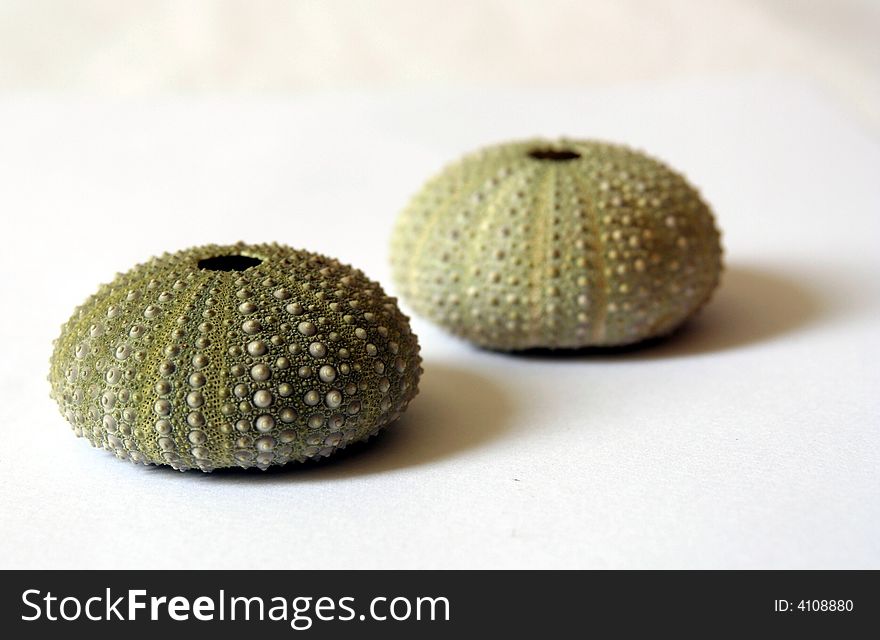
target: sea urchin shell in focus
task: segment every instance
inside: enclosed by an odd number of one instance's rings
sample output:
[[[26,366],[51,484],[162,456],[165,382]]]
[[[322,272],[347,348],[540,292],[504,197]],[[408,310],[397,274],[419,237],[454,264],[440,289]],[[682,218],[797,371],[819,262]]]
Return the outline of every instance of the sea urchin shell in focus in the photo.
[[[50,372],[52,395],[77,435],[132,462],[206,471],[233,466],[261,468],[328,455],[352,442],[364,440],[395,420],[415,395],[421,370],[418,341],[395,301],[362,273],[333,259],[277,245],[241,245],[203,246],[155,258],[105,284],[72,314],[55,343]]]
[[[486,347],[502,350],[624,345],[671,332],[706,302],[720,279],[721,249],[712,213],[692,185],[666,165],[642,153],[620,146],[588,140],[523,141],[484,148],[452,164],[422,187],[399,218],[392,238],[392,266],[397,287],[414,309],[459,336]]]

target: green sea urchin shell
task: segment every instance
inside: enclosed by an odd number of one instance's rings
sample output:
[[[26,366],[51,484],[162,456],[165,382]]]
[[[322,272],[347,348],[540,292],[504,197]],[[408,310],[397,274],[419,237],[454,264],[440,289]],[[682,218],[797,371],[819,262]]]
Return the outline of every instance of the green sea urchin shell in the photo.
[[[420,368],[419,345],[406,317],[380,287],[359,271],[330,258],[277,245],[241,245],[205,246],[155,258],[117,277],[77,308],[55,343],[50,374],[53,396],[77,435],[132,462],[163,464],[182,470],[197,468],[205,471],[232,466],[261,468],[328,455],[352,442],[366,439],[397,418],[416,394]]]
[[[662,163],[629,148],[599,142],[563,139],[558,141],[530,140],[489,147],[462,158],[429,181],[400,215],[392,238],[392,271],[400,292],[415,310],[458,335],[486,347],[504,350],[623,345],[670,332],[706,302],[718,282],[721,268],[721,247],[711,211],[685,179]]]

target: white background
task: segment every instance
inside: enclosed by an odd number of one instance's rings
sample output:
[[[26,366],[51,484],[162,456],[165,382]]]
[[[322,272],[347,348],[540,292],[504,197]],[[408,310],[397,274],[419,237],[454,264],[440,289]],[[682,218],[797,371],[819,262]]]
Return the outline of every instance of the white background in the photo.
[[[809,76],[846,101],[857,115],[880,130],[880,4],[875,0],[531,0],[132,0],[0,0],[0,89],[45,92],[85,92],[105,95],[232,94],[273,94],[324,89],[473,88],[517,88],[588,87],[768,70]]]
[[[880,281],[880,152],[870,57],[857,44],[877,25],[856,20],[821,23],[822,3],[809,3],[800,31],[774,31],[750,2],[723,2],[709,23],[686,21],[688,2],[671,3],[676,20],[648,21],[631,1],[609,17],[609,3],[588,3],[613,34],[638,23],[646,39],[621,35],[635,59],[608,45],[600,50],[625,83],[597,76],[587,42],[552,65],[557,33],[567,14],[541,20],[529,41],[522,3],[500,22],[460,9],[443,17],[435,47],[413,53],[405,70],[388,64],[405,41],[397,12],[374,16],[360,41],[338,12],[312,15],[304,51],[335,62],[311,85],[263,49],[240,64],[265,75],[217,74],[230,51],[204,48],[211,21],[181,19],[163,2],[160,21],[102,13],[105,37],[95,49],[95,13],[88,13],[53,40],[47,3],[6,3],[0,43],[0,336],[0,567],[225,567],[880,567]],[[615,354],[525,358],[480,351],[415,318],[425,361],[420,393],[401,422],[371,443],[323,463],[266,472],[187,473],[125,464],[75,438],[48,395],[48,359],[61,323],[98,284],[154,254],[208,242],[277,241],[329,254],[358,266],[392,290],[387,262],[388,234],[399,209],[428,176],[462,153],[484,144],[538,134],[598,137],[639,146],[684,171],[712,205],[723,233],[727,269],[715,299],[683,332],[650,348]],[[447,60],[454,25],[484,36],[485,54]],[[144,34],[156,32],[192,47],[172,54]],[[499,51],[514,51],[536,62],[515,73]],[[267,86],[251,92],[244,79],[262,76]],[[636,68],[652,54],[671,64]],[[797,42],[783,57],[771,42]],[[812,73],[791,65],[813,55]],[[232,52],[246,51],[247,38],[231,41]],[[154,47],[169,56],[145,63]],[[281,26],[267,40],[286,43]],[[227,11],[221,24],[241,24]],[[495,71],[503,83],[481,82]],[[326,39],[341,28],[345,42]]]

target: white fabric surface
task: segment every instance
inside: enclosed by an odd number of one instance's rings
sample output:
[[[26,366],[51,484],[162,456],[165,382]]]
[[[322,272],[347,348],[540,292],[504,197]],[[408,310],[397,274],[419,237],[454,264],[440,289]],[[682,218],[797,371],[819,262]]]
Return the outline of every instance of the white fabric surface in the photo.
[[[599,91],[469,91],[339,94],[272,100],[221,99],[103,100],[0,99],[0,222],[3,231],[0,387],[0,555],[3,567],[278,567],[879,567],[880,563],[880,405],[878,401],[880,222],[880,146],[855,120],[809,86],[781,77],[751,77]],[[425,360],[421,391],[403,421],[369,445],[336,461],[266,473],[184,473],[125,464],[75,438],[48,396],[47,371],[52,339],[75,305],[113,274],[160,252],[207,242],[274,240],[334,255],[363,269],[388,287],[387,240],[395,215],[425,178],[455,157],[484,143],[535,134],[599,137],[640,146],[684,171],[716,209],[729,267],[714,301],[683,332],[651,348],[622,354],[524,358],[480,351],[415,318]]]

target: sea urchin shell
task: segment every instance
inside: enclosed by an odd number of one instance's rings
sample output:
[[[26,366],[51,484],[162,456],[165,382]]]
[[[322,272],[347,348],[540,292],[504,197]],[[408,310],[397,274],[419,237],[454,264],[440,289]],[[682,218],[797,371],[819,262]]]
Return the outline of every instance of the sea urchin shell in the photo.
[[[597,142],[564,139],[559,141],[531,140],[489,147],[460,159],[428,182],[399,217],[392,240],[392,266],[397,287],[414,309],[458,335],[486,347],[504,350],[621,345],[668,333],[704,304],[717,284],[721,267],[721,247],[711,211],[685,179],[657,160],[625,147]]]
[[[282,246],[237,244],[232,246],[204,246],[154,258],[104,285],[73,313],[55,344],[50,373],[52,394],[77,435],[132,462],[163,464],[182,470],[197,468],[205,471],[232,466],[261,468],[328,455],[349,443],[367,438],[399,416],[416,394],[421,371],[418,340],[392,298],[359,271],[330,258]]]

